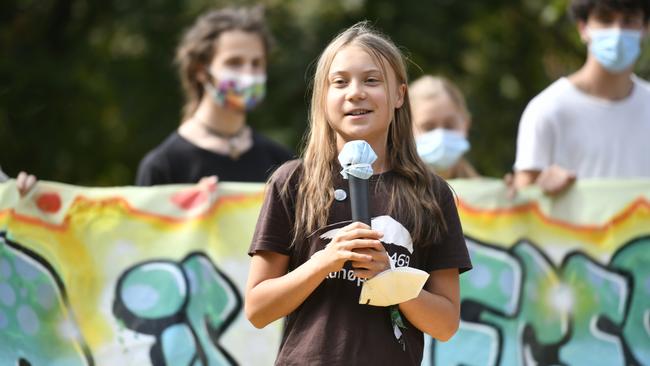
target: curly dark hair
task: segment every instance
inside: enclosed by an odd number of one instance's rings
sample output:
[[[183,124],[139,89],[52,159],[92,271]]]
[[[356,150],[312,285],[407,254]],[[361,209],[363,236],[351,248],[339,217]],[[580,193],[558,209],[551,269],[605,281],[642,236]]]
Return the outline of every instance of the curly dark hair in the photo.
[[[571,16],[574,21],[587,21],[590,14],[606,14],[614,12],[621,12],[629,14],[641,11],[643,12],[645,25],[646,23],[647,25],[650,18],[650,0],[572,0],[569,7],[569,11]]]
[[[267,57],[274,41],[265,23],[263,6],[235,8],[231,7],[210,11],[197,18],[193,25],[186,30],[176,50],[175,62],[177,66],[185,98],[185,103],[183,109],[183,119],[189,118],[195,111],[204,93],[203,87],[198,75],[202,68],[209,64],[214,57],[216,41],[222,33],[234,30],[241,30],[259,35],[263,42],[265,53]]]

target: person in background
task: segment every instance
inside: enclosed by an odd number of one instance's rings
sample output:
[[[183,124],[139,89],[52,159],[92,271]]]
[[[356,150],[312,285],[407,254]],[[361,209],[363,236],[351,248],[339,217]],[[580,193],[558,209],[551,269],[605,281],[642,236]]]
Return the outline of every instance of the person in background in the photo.
[[[650,86],[632,73],[640,53],[642,41],[648,33],[648,21],[650,17],[650,0],[573,0],[570,5],[570,12],[582,40],[587,45],[588,51],[586,61],[580,69],[567,77],[560,78],[531,100],[523,113],[519,126],[513,184],[515,189],[537,184],[547,194],[557,194],[568,188],[576,179],[593,178],[650,178],[650,142]]]
[[[216,175],[221,181],[264,182],[275,167],[292,158],[292,152],[254,131],[247,123],[247,112],[258,106],[265,96],[266,68],[271,41],[271,36],[265,24],[262,7],[248,8],[228,8],[211,11],[199,17],[186,32],[177,49],[176,62],[186,99],[181,126],[158,146],[147,154],[140,163],[135,184],[143,186],[161,184],[184,183],[195,183],[203,178]]]
[[[411,105],[414,135],[416,139],[417,151],[420,156],[437,174],[446,179],[465,178],[478,178],[479,175],[471,164],[465,159],[464,154],[469,150],[470,145],[467,139],[471,121],[471,116],[467,108],[465,99],[459,88],[446,78],[428,75],[424,75],[410,84],[409,91],[411,98]]]

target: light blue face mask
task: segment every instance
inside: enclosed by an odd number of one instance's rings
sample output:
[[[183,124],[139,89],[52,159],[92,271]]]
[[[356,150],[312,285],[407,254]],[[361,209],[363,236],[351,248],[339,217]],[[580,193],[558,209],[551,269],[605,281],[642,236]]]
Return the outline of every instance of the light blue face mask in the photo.
[[[425,163],[431,165],[434,169],[445,170],[449,168],[455,164],[465,152],[469,150],[470,146],[469,142],[459,133],[455,131],[441,128],[437,128],[433,130],[421,135],[416,138],[416,145],[418,153]]]
[[[640,55],[642,32],[635,30],[612,28],[604,29],[588,29],[590,40],[589,49],[599,63],[607,70],[614,73],[618,73],[632,66]]]

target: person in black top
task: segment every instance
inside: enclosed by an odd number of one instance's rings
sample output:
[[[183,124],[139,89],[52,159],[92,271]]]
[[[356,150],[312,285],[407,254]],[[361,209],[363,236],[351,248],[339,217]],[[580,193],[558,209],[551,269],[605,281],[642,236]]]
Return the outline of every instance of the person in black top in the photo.
[[[433,173],[418,156],[413,136],[405,61],[397,45],[374,29],[366,21],[355,24],[332,40],[319,57],[314,74],[310,111],[310,129],[302,159],[286,163],[275,172],[269,181],[249,252],[252,258],[246,288],[244,311],[252,325],[261,328],[281,318],[286,318],[281,345],[275,365],[407,365],[420,366],[423,356],[425,332],[436,340],[446,341],[457,331],[460,320],[460,292],[459,275],[472,267],[452,191],[445,181]],[[368,182],[368,210],[372,225],[351,221],[349,186],[341,177],[341,166],[337,157],[347,144],[364,140],[376,154]],[[363,282],[394,266],[416,268],[430,274],[424,286],[414,298],[384,308],[360,302]]]
[[[202,178],[215,175],[222,181],[263,182],[277,166],[292,158],[292,153],[282,146],[255,132],[246,122],[246,112],[257,106],[265,95],[266,61],[272,37],[265,26],[262,7],[250,8],[229,8],[211,11],[198,18],[185,34],[177,50],[176,60],[186,99],[183,114],[183,123],[168,138],[146,155],[139,165],[135,184],[143,186],[162,184],[195,183]]]

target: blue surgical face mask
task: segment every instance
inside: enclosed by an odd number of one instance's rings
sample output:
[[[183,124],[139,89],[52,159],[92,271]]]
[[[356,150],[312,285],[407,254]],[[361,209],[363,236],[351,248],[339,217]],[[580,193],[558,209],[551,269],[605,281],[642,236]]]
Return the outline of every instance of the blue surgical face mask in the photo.
[[[640,54],[642,33],[641,31],[615,28],[608,28],[604,29],[588,29],[590,40],[589,49],[599,63],[607,70],[613,73],[621,72],[627,69],[634,64]]]
[[[219,73],[209,73],[216,81],[214,84],[210,83],[205,84],[206,89],[210,92],[214,100],[218,105],[243,111],[249,111],[255,108],[263,99],[265,95],[265,90],[266,74],[243,74],[230,71],[223,71]]]
[[[468,151],[470,147],[469,143],[463,135],[455,131],[441,128],[437,128],[433,130],[421,135],[416,138],[416,142],[417,152],[424,161],[435,169],[444,170],[448,169],[456,163],[464,153]]]

